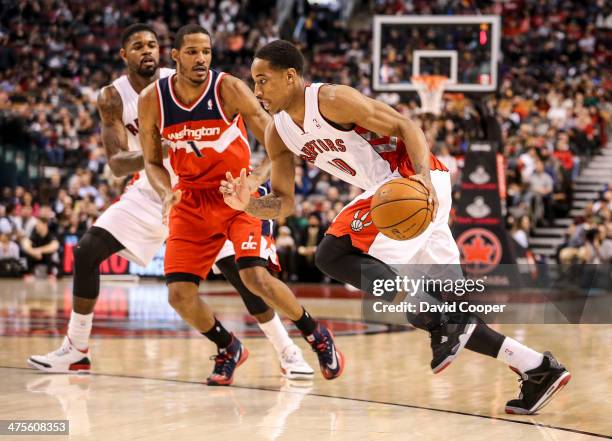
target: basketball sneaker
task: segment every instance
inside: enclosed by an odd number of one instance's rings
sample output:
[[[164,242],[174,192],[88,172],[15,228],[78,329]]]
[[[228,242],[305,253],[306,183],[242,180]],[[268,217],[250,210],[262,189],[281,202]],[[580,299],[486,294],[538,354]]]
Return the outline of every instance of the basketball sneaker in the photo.
[[[450,323],[448,320],[430,332],[432,355],[431,368],[434,374],[438,374],[452,363],[459,353],[465,346],[476,327],[477,321],[476,317],[470,314],[453,315],[454,319],[458,319],[464,323]]]
[[[29,366],[49,373],[77,373],[81,372],[88,373],[91,366],[91,362],[89,356],[89,349],[82,351],[73,346],[69,338],[66,336],[63,341],[61,347],[57,350],[44,355],[33,355],[28,358],[27,362]]]
[[[336,378],[342,374],[344,366],[344,356],[335,346],[332,333],[320,323],[312,334],[305,337],[312,349],[317,355],[323,376],[328,380]]]
[[[547,404],[555,393],[564,387],[571,380],[571,374],[553,356],[550,352],[544,352],[544,358],[540,366],[531,370],[521,373],[515,369],[511,369],[520,375],[521,389],[518,399],[511,400],[506,403],[505,412],[511,414],[529,415],[536,412]]]
[[[207,379],[207,385],[212,386],[228,386],[232,384],[233,380],[233,375],[236,368],[246,361],[249,355],[248,351],[236,337],[232,333],[232,340],[230,345],[225,348],[219,348],[217,356],[213,356],[210,358],[216,362],[212,373]]]
[[[314,373],[314,371],[308,363],[304,359],[300,349],[297,345],[293,344],[286,347],[283,351],[280,357],[280,361],[281,371],[284,377],[293,380],[312,380]]]

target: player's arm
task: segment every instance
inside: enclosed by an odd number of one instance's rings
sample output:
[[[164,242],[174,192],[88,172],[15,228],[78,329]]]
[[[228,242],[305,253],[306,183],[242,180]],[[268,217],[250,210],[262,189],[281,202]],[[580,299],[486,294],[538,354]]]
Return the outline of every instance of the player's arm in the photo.
[[[144,157],[144,166],[147,177],[151,185],[158,194],[162,200],[163,206],[163,218],[165,223],[167,223],[170,210],[174,205],[180,201],[181,194],[180,189],[173,193],[170,175],[163,163],[163,156],[162,141],[159,129],[159,105],[155,83],[153,83],[145,88],[140,94],[138,104],[139,126],[139,135]]]
[[[271,171],[272,167],[272,163],[269,157],[266,155],[262,162],[256,167],[252,170],[247,179],[251,193],[255,192],[262,185],[270,178]]]
[[[119,94],[114,86],[106,86],[100,93],[97,102],[98,111],[101,119],[101,134],[102,142],[106,152],[109,166],[114,175],[119,177],[128,175],[143,169],[144,165],[143,156],[141,152],[133,151],[129,151],[128,146],[126,130],[122,121],[123,104]]]
[[[430,202],[434,204],[433,215],[434,219],[438,205],[435,190],[431,182],[430,171],[430,151],[423,131],[412,121],[405,117],[388,105],[379,101],[367,97],[352,87],[340,85],[326,85],[321,88],[319,98],[319,108],[322,115],[326,118],[338,124],[355,124],[380,135],[393,136],[402,139],[416,174],[410,178],[420,182],[429,190]]]
[[[267,126],[265,133],[265,144],[271,163],[271,174],[270,179],[271,189],[271,193],[265,196],[258,198],[251,197],[245,211],[253,216],[265,219],[273,219],[285,217],[291,215],[295,209],[295,174],[294,155],[286,146],[278,134],[273,121]]]
[[[253,133],[260,144],[265,145],[265,135],[266,127],[271,123],[272,119],[268,113],[263,108],[252,92],[244,82],[235,77],[226,74],[223,78],[220,91],[221,98],[223,109],[226,115],[232,117],[240,113],[245,120],[247,126]],[[251,190],[254,191],[269,178],[271,167],[271,162],[267,157],[258,167],[251,171],[248,177]]]
[[[220,189],[227,204],[236,209],[245,211],[253,216],[264,219],[272,219],[285,217],[293,213],[295,206],[295,191],[294,182],[295,176],[294,155],[285,145],[278,134],[272,121],[266,129],[265,138],[265,145],[271,161],[271,193],[260,198],[253,198],[247,185],[242,185],[246,176],[246,171],[242,171],[240,180],[234,179],[228,171],[227,181],[222,181]]]
[[[225,75],[221,84],[221,88],[220,92],[223,109],[226,115],[233,117],[240,113],[245,120],[247,127],[251,130],[258,141],[264,146],[266,128],[272,120],[271,116],[265,111],[253,93],[244,82],[230,75]]]

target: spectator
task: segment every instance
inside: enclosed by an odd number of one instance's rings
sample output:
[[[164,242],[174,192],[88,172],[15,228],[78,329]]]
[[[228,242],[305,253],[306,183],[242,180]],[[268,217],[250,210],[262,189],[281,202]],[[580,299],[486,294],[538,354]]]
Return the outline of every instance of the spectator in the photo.
[[[312,186],[311,182],[307,175],[304,174],[304,169],[300,166],[295,166],[295,191],[296,195],[306,196],[311,193]]]
[[[612,209],[612,190],[607,190],[609,191],[604,192],[600,198],[593,205],[593,211],[596,213],[605,212]]]
[[[458,182],[459,176],[459,170],[458,163],[455,157],[450,154],[449,147],[444,143],[440,148],[437,158],[446,166],[449,171],[451,178],[451,183],[453,186]]]
[[[311,213],[308,217],[308,225],[302,233],[302,240],[298,250],[299,260],[298,258],[299,277],[301,281],[312,282],[320,282],[322,278],[322,274],[315,265],[314,258],[317,247],[323,238],[325,232],[321,225],[321,220],[318,213]]]
[[[528,249],[529,247],[530,220],[528,215],[524,215],[516,219],[513,219],[512,227],[510,233],[513,239],[523,248]]]
[[[571,178],[573,181],[577,178],[579,170],[579,161],[577,157],[576,159],[570,149],[569,140],[569,136],[565,133],[560,133],[553,155],[558,159],[561,164],[563,168]]]
[[[522,178],[523,182],[529,182],[530,177],[534,173],[538,159],[537,152],[535,148],[530,148],[529,150],[521,155],[519,159],[522,165]]]
[[[554,215],[552,209],[553,179],[544,169],[544,165],[541,160],[536,160],[534,173],[530,176],[529,181],[528,199],[531,203],[536,224],[540,224],[545,218],[548,225],[552,225],[554,221]]]
[[[19,249],[18,244],[11,240],[8,234],[4,233],[0,233],[0,260],[12,259],[17,260],[19,259]]]
[[[612,264],[612,224],[608,222],[608,225],[604,225],[600,226],[600,233],[601,243],[599,251],[602,258],[602,263]]]
[[[23,265],[19,259],[19,255],[20,253],[18,245],[13,241],[11,241],[8,234],[0,233],[0,277],[20,277],[23,273]]]
[[[279,233],[276,239],[276,248],[282,270],[280,276],[283,281],[294,281],[298,278],[295,276],[295,258],[296,246],[294,238],[292,236],[291,229],[287,226],[284,225],[279,228]]]
[[[23,239],[21,245],[23,250],[26,255],[28,271],[30,274],[34,272],[36,266],[42,264],[46,266],[46,271],[49,276],[53,276],[57,275],[58,267],[58,259],[56,254],[59,249],[59,242],[53,233],[49,230],[49,221],[44,218],[39,218],[33,231],[31,236]]]
[[[7,234],[11,239],[14,235],[16,230],[14,223],[11,220],[9,216],[7,216],[6,209],[5,205],[0,205],[0,234]]]
[[[593,228],[586,232],[586,240],[584,245],[580,249],[578,255],[581,262],[587,264],[601,264],[605,262],[605,259],[601,252],[601,246],[602,242],[599,229]]]
[[[20,211],[20,215],[18,225],[18,239],[20,240],[24,237],[30,237],[31,234],[36,224],[36,218],[32,216],[32,206],[23,206]]]
[[[90,170],[87,170],[82,172],[80,176],[80,186],[78,190],[78,195],[81,199],[85,199],[86,197],[91,196],[94,198],[98,198],[98,190],[92,184],[92,174]]]

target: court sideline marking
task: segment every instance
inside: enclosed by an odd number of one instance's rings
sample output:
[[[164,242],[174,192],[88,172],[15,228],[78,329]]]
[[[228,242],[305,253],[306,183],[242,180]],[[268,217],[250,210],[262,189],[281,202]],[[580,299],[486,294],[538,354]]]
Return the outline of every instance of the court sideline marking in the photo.
[[[522,421],[493,416],[475,414],[467,412],[434,408],[423,406],[364,399],[329,395],[314,393],[310,393],[306,396],[311,396],[352,401],[416,409],[474,417],[520,424],[552,429],[586,435],[606,439],[612,439],[612,436],[575,429],[538,423],[533,421]],[[161,378],[137,376],[137,375],[114,374],[96,373],[92,372],[88,374],[79,374],[84,376],[86,375],[103,377],[135,379],[192,384],[198,384],[205,385],[200,381]],[[10,369],[30,371],[31,373],[39,375],[72,375],[70,374],[46,374],[27,367],[20,367],[0,365],[0,369]],[[241,389],[266,391],[280,393],[280,390],[257,386],[249,386],[233,385],[230,387]],[[299,393],[297,392],[281,391],[284,393]]]

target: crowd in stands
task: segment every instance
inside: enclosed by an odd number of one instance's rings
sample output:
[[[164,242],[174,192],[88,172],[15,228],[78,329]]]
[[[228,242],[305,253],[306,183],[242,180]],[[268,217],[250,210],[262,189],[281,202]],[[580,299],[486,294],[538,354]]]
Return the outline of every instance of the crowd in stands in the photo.
[[[587,205],[582,216],[575,218],[573,224],[568,227],[566,234],[566,242],[559,248],[558,259],[560,263],[568,264],[577,262],[591,264],[612,263],[612,181],[606,185],[607,190],[603,192],[598,200]]]
[[[365,94],[380,99],[421,124],[431,147],[451,172],[454,184],[460,181],[463,154],[472,140],[486,138],[498,144],[507,164],[507,223],[513,237],[527,248],[531,228],[552,223],[555,217],[567,215],[572,202],[573,182],[583,164],[606,144],[610,112],[610,49],[604,43],[612,28],[612,10],[607,2],[513,0],[478,2],[487,6],[476,11],[474,2],[455,1],[383,0],[361,2],[368,14],[498,14],[504,17],[499,91],[487,97],[457,96],[446,103],[440,117],[419,115],[417,96],[371,91],[372,35],[369,27],[354,27],[339,19],[341,11],[297,0],[296,28],[285,36],[275,20],[275,1],[215,0],[140,1],[84,2],[69,0],[0,0],[0,113],[16,115],[26,121],[37,148],[45,154],[45,177],[34,186],[4,188],[0,197],[0,258],[14,257],[17,249],[31,271],[38,261],[47,263],[51,274],[57,272],[56,257],[66,234],[82,234],[123,190],[126,181],[111,176],[100,140],[96,103],[97,90],[124,72],[118,53],[122,28],[137,21],[149,22],[159,34],[163,65],[169,66],[173,32],[184,23],[196,22],[212,31],[214,50],[213,66],[248,81],[253,51],[279,36],[292,39],[306,52],[309,80],[353,85]],[[277,240],[287,280],[317,280],[321,275],[313,271],[313,253],[331,219],[360,191],[319,170],[307,162],[296,166],[296,215],[277,223]],[[611,193],[607,190],[570,229],[567,250],[560,258],[609,259]],[[260,159],[263,150],[257,145],[254,158]]]

